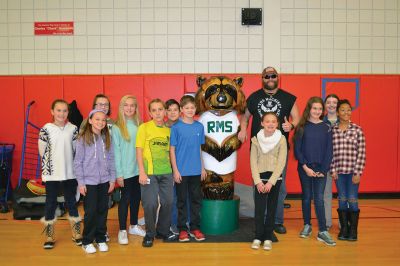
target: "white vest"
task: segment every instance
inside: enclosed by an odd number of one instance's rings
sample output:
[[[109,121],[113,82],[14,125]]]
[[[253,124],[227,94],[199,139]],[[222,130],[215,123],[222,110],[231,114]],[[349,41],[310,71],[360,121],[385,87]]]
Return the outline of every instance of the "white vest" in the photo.
[[[218,116],[209,111],[202,113],[198,121],[203,124],[206,137],[210,138],[216,142],[220,147],[224,140],[233,135],[237,134],[239,125],[240,125],[237,115],[236,111],[232,111],[222,116]],[[220,162],[208,153],[202,151],[202,156],[204,164],[205,169],[209,170],[221,175],[230,173],[236,171],[237,155],[237,151],[233,152],[229,157]]]

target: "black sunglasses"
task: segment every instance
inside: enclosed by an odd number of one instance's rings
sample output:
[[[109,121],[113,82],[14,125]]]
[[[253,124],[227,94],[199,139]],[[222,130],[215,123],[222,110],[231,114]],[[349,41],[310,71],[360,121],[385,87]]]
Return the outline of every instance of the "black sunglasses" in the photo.
[[[277,78],[277,75],[275,74],[268,74],[263,77],[265,79],[273,79]]]

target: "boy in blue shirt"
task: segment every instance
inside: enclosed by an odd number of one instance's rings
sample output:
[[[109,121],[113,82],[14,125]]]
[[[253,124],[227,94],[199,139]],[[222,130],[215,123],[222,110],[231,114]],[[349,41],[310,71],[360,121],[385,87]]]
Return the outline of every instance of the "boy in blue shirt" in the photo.
[[[176,183],[177,201],[178,217],[179,241],[184,242],[189,241],[189,235],[199,241],[205,240],[205,236],[200,230],[200,210],[202,197],[201,188],[201,181],[207,176],[201,157],[201,145],[205,143],[205,138],[204,129],[202,124],[194,120],[194,117],[196,112],[195,101],[192,96],[186,95],[180,99],[180,109],[183,115],[182,119],[173,125],[171,129],[170,150],[171,163],[173,171],[174,180]],[[190,203],[190,233],[186,225],[187,217],[187,207],[188,194]]]

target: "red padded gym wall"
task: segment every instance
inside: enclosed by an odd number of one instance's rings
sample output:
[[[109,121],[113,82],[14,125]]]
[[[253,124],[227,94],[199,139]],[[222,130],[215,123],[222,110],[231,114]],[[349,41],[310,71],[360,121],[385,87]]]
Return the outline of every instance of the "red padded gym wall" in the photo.
[[[32,76],[30,77],[24,77],[24,106],[26,107],[30,101],[34,100],[35,102],[31,109],[29,120],[37,126],[41,128],[44,124],[52,121],[51,111],[51,105],[54,100],[58,98],[63,98],[63,76]]]
[[[184,93],[196,93],[198,89],[197,82],[196,83],[197,77],[200,75],[190,74],[185,74],[184,77]]]
[[[399,76],[394,76],[370,75],[361,77],[360,108],[360,124],[364,131],[366,139],[367,156],[365,174],[361,177],[360,192],[377,192],[388,191],[390,192],[399,191],[398,186],[399,175],[398,173],[399,151],[397,141],[399,130],[399,115],[398,111],[399,105]]]
[[[152,99],[159,98],[164,101],[169,100],[167,99],[174,98],[179,102],[180,98],[184,95],[184,75],[149,75],[144,75],[144,106],[145,110],[143,114],[144,121],[149,121],[148,104]]]
[[[40,76],[0,77],[0,90],[7,100],[2,103],[0,111],[5,125],[0,132],[0,141],[16,143],[16,150],[14,154],[12,179],[14,184],[19,173],[23,132],[24,116],[27,103],[32,100],[36,101],[31,110],[30,121],[39,126],[51,121],[50,106],[52,101],[57,98],[64,98],[69,102],[75,99],[82,114],[86,116],[92,106],[93,97],[99,93],[104,93],[110,97],[112,105],[112,117],[116,117],[120,98],[127,93],[135,95],[138,99],[142,117],[148,120],[147,104],[151,99],[158,98],[165,100],[172,98],[179,100],[184,93],[197,91],[196,74],[178,74],[144,75],[114,75]],[[326,96],[330,93],[336,93],[342,98],[348,98],[356,106],[356,86],[354,80],[358,79],[359,105],[353,113],[353,121],[360,124],[364,129],[367,140],[367,159],[366,170],[361,183],[360,192],[400,192],[399,162],[400,142],[399,124],[400,114],[400,83],[398,75],[316,75],[281,74],[281,87],[297,96],[297,102],[301,114],[307,99],[313,95],[322,96],[322,88]],[[252,185],[249,161],[249,138],[242,146],[238,153],[238,165],[235,177],[236,181],[243,184]],[[246,96],[261,87],[260,74],[228,74],[231,79],[241,75],[244,80],[242,88]],[[291,152],[289,162],[287,187],[289,193],[297,193],[301,191],[296,168],[297,164]],[[380,98],[386,99],[383,103],[377,103]],[[250,137],[250,126],[247,133]],[[208,78],[211,74],[203,74]]]
[[[23,81],[23,77],[0,77],[0,92],[3,100],[0,105],[0,110],[2,125],[0,132],[0,142],[5,143],[15,144],[15,149],[13,154],[12,173],[11,179],[12,181],[12,185],[15,186],[15,180],[17,180],[19,173],[19,163],[21,158],[22,144],[21,146],[23,135],[25,113],[24,110]]]
[[[78,108],[82,115],[85,120],[92,107],[93,100],[96,95],[104,92],[103,85],[103,76],[65,76],[63,79],[64,88],[63,91],[64,99],[69,103],[76,99]]]
[[[397,90],[398,97],[397,97],[399,105],[398,103],[397,107],[398,105],[398,117],[397,122],[398,120],[397,133],[397,174],[395,177],[397,180],[397,185],[395,190],[398,192],[400,192],[400,120],[399,122],[400,116],[400,76],[397,76],[397,77],[399,81],[399,86]],[[395,128],[394,130],[396,130]]]
[[[112,109],[111,118],[116,119],[118,115],[119,103],[122,97],[129,94],[135,96],[137,99],[139,108],[138,109],[142,119],[145,108],[144,110],[143,95],[143,76],[139,75],[127,75],[123,76],[104,76],[104,90],[105,94],[109,97],[112,104]]]

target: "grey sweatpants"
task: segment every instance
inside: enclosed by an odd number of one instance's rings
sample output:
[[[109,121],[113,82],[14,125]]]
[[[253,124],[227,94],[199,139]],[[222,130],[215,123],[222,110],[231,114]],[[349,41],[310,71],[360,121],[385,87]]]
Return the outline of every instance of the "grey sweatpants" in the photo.
[[[146,235],[150,237],[155,237],[157,233],[164,236],[168,235],[171,222],[171,213],[173,201],[173,179],[172,174],[167,174],[163,175],[149,175],[148,177],[150,180],[150,184],[141,185],[141,196],[142,204],[144,211],[144,215],[146,223]],[[160,209],[158,215],[158,223],[157,220],[157,211],[160,203]]]
[[[328,172],[327,177],[327,179],[325,188],[324,193],[324,203],[325,211],[326,225],[327,227],[331,227],[332,225],[332,178],[330,174]]]

